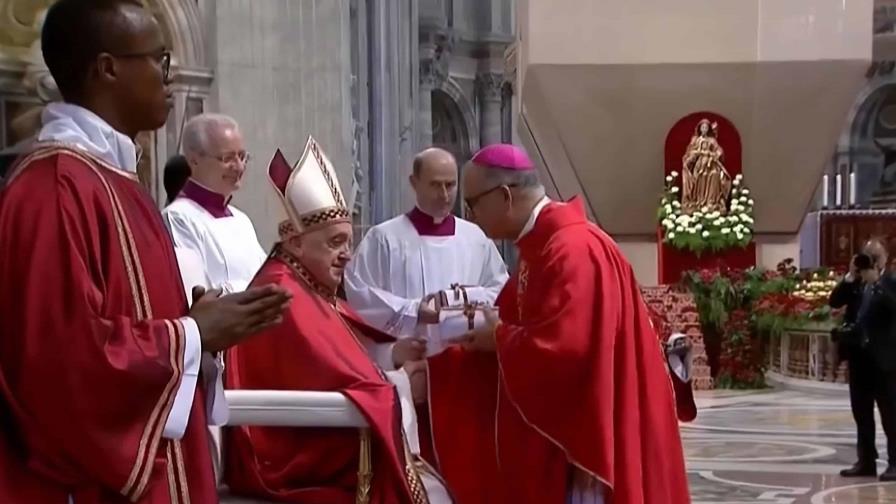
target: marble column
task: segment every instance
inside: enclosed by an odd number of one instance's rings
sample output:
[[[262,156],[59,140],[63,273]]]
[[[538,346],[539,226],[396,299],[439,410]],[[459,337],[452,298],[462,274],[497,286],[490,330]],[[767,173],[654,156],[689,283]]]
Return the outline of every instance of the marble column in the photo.
[[[476,89],[479,102],[480,140],[481,146],[502,142],[502,119],[501,115],[503,74],[492,72],[484,72],[477,75],[476,80]]]

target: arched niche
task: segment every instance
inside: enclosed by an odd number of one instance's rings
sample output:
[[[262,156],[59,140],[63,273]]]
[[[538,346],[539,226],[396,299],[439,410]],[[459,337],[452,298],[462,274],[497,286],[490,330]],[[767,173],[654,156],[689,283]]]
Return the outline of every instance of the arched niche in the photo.
[[[839,148],[840,154],[835,167],[844,166],[844,173],[852,169],[856,176],[856,202],[861,206],[892,207],[896,206],[896,81],[880,81],[874,86],[870,86],[861,94],[849,116],[848,131],[848,148]]]

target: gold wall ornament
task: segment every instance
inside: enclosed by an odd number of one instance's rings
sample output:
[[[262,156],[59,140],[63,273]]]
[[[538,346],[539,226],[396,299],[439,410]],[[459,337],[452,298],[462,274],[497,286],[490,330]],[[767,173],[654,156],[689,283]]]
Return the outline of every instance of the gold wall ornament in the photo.
[[[727,213],[727,203],[730,193],[732,180],[723,163],[724,152],[718,141],[718,124],[704,117],[698,124],[682,159],[682,190],[681,203],[683,213],[690,214],[696,211]]]

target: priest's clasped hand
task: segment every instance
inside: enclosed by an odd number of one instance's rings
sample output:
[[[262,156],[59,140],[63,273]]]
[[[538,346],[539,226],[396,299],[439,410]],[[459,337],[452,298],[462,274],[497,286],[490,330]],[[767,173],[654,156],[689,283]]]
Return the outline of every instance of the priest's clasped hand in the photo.
[[[438,324],[442,307],[447,306],[448,302],[444,293],[442,291],[425,296],[420,302],[418,310],[418,321],[425,324]]]
[[[484,325],[467,333],[460,338],[461,344],[465,349],[470,350],[486,352],[494,352],[496,348],[496,339],[495,332],[500,322],[497,314],[493,308],[487,306],[482,308],[482,311],[485,321]]]
[[[194,319],[199,329],[203,350],[207,352],[215,352],[224,350],[238,343],[247,337],[282,322],[282,313],[288,305],[292,295],[282,288],[274,285],[260,287],[254,287],[242,292],[222,296],[220,289],[207,290],[198,286],[193,288],[194,301],[189,316]]]
[[[427,343],[425,338],[414,337],[401,339],[394,344],[392,348],[392,356],[393,362],[396,368],[400,368],[406,363],[410,361],[418,361],[424,359],[426,354]]]

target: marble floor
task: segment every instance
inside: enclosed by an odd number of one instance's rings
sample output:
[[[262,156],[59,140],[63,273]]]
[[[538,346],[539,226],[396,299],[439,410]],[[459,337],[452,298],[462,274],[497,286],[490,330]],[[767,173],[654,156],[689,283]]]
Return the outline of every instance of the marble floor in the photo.
[[[843,504],[896,503],[896,483],[881,483],[873,478],[843,478],[837,473],[854,462],[854,429],[846,390],[800,390],[780,388],[755,392],[715,391],[698,394],[698,419],[682,426],[693,504],[738,504],[757,503],[780,504]],[[883,433],[878,432],[879,452],[885,453]],[[880,461],[879,471],[884,470],[885,462]]]

